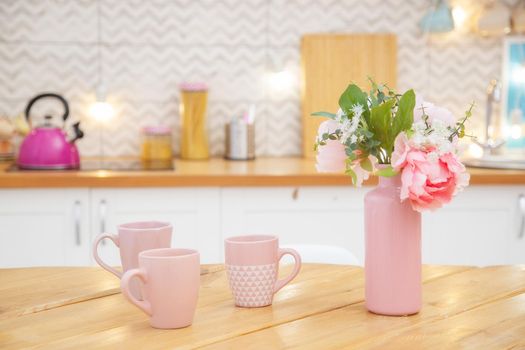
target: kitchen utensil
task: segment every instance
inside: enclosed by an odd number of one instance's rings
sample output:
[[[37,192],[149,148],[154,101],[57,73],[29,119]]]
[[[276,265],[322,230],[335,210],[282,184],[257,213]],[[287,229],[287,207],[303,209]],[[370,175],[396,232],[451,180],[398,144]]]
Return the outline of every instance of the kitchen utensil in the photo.
[[[84,133],[79,128],[79,122],[73,123],[74,137],[69,141],[66,134],[61,128],[54,126],[51,122],[52,116],[46,115],[44,124],[33,129],[25,138],[20,147],[17,164],[20,168],[29,169],[74,169],[79,168],[80,164],[78,150],[74,142],[83,137]],[[64,113],[61,118],[64,123],[69,118],[69,107],[67,101],[60,95],[53,93],[45,93],[36,96],[30,100],[26,108],[25,113],[26,119],[30,122],[31,114],[30,116],[31,109],[36,101],[46,98],[53,98],[59,100],[62,104],[64,109]]]
[[[186,327],[192,324],[198,298],[200,282],[200,261],[199,254],[196,250],[168,248],[142,251],[139,255],[139,268],[127,271],[123,276],[121,282],[121,289],[124,296],[133,304],[150,316],[150,323],[152,327],[165,329]],[[142,288],[144,300],[138,300],[131,291],[133,277],[138,277],[143,283]]]
[[[301,258],[298,252],[293,249],[289,249],[279,248],[279,244],[278,237],[269,235],[248,235],[244,236],[230,237],[225,240],[225,261],[230,287],[232,291],[236,305],[243,307],[260,307],[272,304],[274,294],[296,277],[300,270],[301,266]],[[286,254],[291,254],[296,262],[294,268],[289,276],[283,279],[277,279],[280,259]]]
[[[255,159],[255,131],[254,124],[246,121],[244,117],[243,119],[235,118],[233,120],[225,125],[226,145],[226,149],[225,158],[232,160],[251,160]]]
[[[206,84],[202,83],[183,83],[181,86],[181,103],[180,107],[182,135],[181,138],[181,158],[186,159],[192,159],[197,160],[209,158],[208,141],[206,121],[207,105],[207,92],[208,88]]]
[[[98,254],[98,245],[104,239],[110,239],[119,248],[123,272],[129,271],[127,270],[138,267],[138,256],[141,251],[158,248],[169,248],[171,244],[172,230],[172,225],[164,222],[150,221],[146,222],[139,222],[123,224],[118,226],[118,235],[107,233],[102,233],[97,236],[93,244],[93,256],[97,263],[102,267],[119,278],[121,278],[123,273],[115,269],[104,263]],[[139,285],[135,283],[130,287],[136,298],[141,298],[140,289]]]
[[[315,158],[314,145],[319,125],[324,119],[320,117],[312,117],[311,113],[318,111],[334,111],[338,108],[334,103],[338,99],[349,83],[354,82],[363,89],[369,89],[368,76],[376,81],[387,84],[390,88],[395,88],[397,71],[396,62],[397,53],[396,36],[391,34],[313,34],[303,36],[301,46],[302,77],[301,92],[302,99],[303,155],[310,158]]]

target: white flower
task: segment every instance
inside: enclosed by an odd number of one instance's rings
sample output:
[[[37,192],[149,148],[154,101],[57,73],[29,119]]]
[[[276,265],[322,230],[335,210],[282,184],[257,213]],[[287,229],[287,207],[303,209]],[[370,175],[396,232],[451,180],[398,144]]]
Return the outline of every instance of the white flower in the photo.
[[[364,109],[362,105],[360,104],[355,104],[351,106],[351,110],[353,114],[354,117],[360,118],[364,111]]]
[[[344,112],[340,107],[336,114],[335,121],[339,123],[340,124],[344,123],[343,122],[343,117],[346,116]]]

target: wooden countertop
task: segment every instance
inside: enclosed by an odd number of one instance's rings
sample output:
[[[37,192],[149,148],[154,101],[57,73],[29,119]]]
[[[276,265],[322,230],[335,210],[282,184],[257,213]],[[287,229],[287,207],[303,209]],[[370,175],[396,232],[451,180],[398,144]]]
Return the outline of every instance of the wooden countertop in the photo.
[[[364,277],[362,268],[349,266],[305,264],[297,278],[275,295],[273,306],[248,310],[235,307],[228,286],[225,272],[220,265],[204,267],[198,305],[193,325],[180,330],[158,330],[150,327],[146,315],[126,301],[118,291],[118,279],[99,268],[45,268],[0,270],[0,349],[18,349],[32,347],[51,349],[73,348],[82,349],[190,349],[200,347],[207,349],[276,349],[283,348],[312,349],[352,348],[367,349],[454,349],[458,348],[479,349],[521,349],[525,347],[525,266],[506,266],[479,268],[444,266],[423,266],[423,308],[419,314],[406,317],[390,317],[375,315],[366,311],[364,304]]]
[[[189,186],[313,186],[352,185],[349,177],[342,174],[320,174],[316,172],[314,160],[301,158],[260,158],[254,161],[228,161],[221,158],[216,158],[206,161],[195,161],[175,160],[175,170],[163,171],[112,171],[104,170],[82,171],[35,171],[13,172],[7,170],[11,164],[7,163],[0,163],[0,188],[15,188],[42,187],[46,188],[59,187],[166,187]],[[471,184],[482,185],[498,185],[525,184],[525,171],[510,170],[472,169],[468,169],[471,174]],[[373,185],[377,183],[377,179],[374,177],[364,185]]]

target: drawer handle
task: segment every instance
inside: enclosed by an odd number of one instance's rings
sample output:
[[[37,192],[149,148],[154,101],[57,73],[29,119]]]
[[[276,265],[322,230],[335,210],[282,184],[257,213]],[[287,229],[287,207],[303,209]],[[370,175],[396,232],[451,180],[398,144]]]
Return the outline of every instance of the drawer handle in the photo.
[[[518,209],[520,217],[520,221],[518,234],[518,238],[521,239],[525,236],[525,194],[520,194],[518,198]]]
[[[295,188],[292,193],[292,198],[295,202],[298,198],[299,194],[299,188]]]
[[[75,240],[75,244],[78,246],[82,245],[81,244],[81,202],[77,199],[74,203],[74,220]]]

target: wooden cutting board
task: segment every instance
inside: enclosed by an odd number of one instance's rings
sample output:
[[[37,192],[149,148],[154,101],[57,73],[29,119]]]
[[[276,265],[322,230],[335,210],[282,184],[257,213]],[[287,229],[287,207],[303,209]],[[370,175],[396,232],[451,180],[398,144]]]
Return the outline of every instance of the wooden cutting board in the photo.
[[[397,66],[397,43],[396,36],[392,34],[312,34],[303,36],[301,44],[301,57],[302,75],[301,94],[302,98],[303,152],[304,157],[315,157],[313,149],[318,127],[324,118],[313,117],[309,114],[318,111],[336,112],[338,108],[338,99],[348,84],[355,83],[363,89],[369,90],[368,76],[372,78],[379,83],[384,83],[393,88],[396,88]]]

